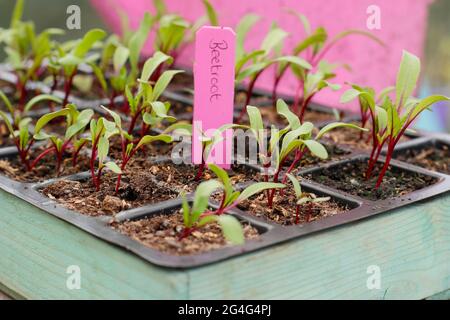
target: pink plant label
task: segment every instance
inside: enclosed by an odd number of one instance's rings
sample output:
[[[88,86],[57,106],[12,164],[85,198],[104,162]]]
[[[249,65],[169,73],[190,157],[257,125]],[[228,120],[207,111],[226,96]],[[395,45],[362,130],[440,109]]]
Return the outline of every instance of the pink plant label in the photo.
[[[203,154],[202,135],[211,137],[217,129],[226,124],[233,123],[235,63],[235,48],[236,36],[232,28],[204,26],[196,32],[194,71],[194,101],[192,143],[192,163],[197,164],[202,164]],[[223,133],[223,139],[215,145],[205,163],[213,163],[229,170],[231,164],[232,144],[232,130],[228,130]]]

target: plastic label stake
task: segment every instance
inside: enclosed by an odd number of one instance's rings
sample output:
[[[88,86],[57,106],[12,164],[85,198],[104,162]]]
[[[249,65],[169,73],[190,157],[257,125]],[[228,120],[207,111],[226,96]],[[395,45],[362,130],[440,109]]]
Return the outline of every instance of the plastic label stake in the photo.
[[[197,164],[202,164],[203,154],[202,135],[211,137],[217,129],[226,124],[233,123],[235,62],[235,34],[232,28],[204,26],[196,32],[194,72],[194,99],[192,143],[192,163]],[[232,145],[232,130],[228,130],[223,133],[223,140],[215,145],[205,162],[215,164],[225,169],[229,169],[231,165]]]

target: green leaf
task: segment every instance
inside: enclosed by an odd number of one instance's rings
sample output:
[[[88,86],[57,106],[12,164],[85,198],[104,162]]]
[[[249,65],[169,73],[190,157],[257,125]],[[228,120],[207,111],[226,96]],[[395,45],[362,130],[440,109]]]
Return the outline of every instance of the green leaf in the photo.
[[[191,213],[192,222],[196,222],[201,214],[204,213],[208,206],[209,199],[212,194],[218,189],[224,188],[223,186],[219,181],[215,180],[207,180],[209,181],[202,182],[196,189],[194,197],[194,200]]]
[[[399,69],[397,76],[396,89],[396,103],[397,107],[401,107],[412,94],[415,89],[420,73],[421,65],[420,61],[418,57],[406,51],[403,51],[403,54]]]
[[[102,105],[101,104],[101,108],[107,112],[109,114],[110,114],[113,119],[115,124],[118,129],[122,129],[121,118],[117,113],[109,109]]]
[[[378,131],[382,131],[387,127],[388,117],[386,110],[380,107],[377,106],[375,107],[376,121],[378,125]]]
[[[115,73],[119,73],[120,71],[124,66],[130,54],[129,49],[123,46],[120,46],[116,48],[116,49],[113,56],[113,65]]]
[[[279,62],[283,62],[292,65],[294,65],[300,68],[308,70],[311,70],[312,68],[311,64],[305,60],[299,57],[295,56],[282,56],[284,57],[280,57],[273,60],[274,63]]]
[[[108,92],[108,87],[106,79],[101,68],[96,65],[95,63],[92,63],[88,65],[90,65],[96,77],[102,88],[102,89],[105,93]]]
[[[222,183],[224,187],[226,198],[228,198],[232,196],[233,192],[233,188],[229,177],[226,171],[223,169],[214,164],[208,164],[208,168],[217,176]],[[229,201],[227,201],[223,204],[225,205],[229,203]]]
[[[173,133],[183,135],[192,135],[192,124],[179,122],[174,124],[173,124],[166,128],[163,132],[165,134],[173,132]]]
[[[176,121],[176,118],[172,116],[167,115],[167,104],[159,101],[154,101],[156,102],[151,102],[151,106],[153,111],[159,118],[164,119],[165,119],[172,122]]]
[[[230,215],[219,215],[217,220],[221,227],[224,237],[230,242],[235,245],[239,245],[244,243],[245,239],[243,229],[241,223],[234,217]]]
[[[43,101],[52,101],[58,103],[62,103],[62,99],[59,98],[51,95],[46,94],[42,94],[32,98],[32,99],[28,101],[24,108],[25,111],[28,111],[36,104]]]
[[[260,56],[264,55],[266,51],[262,50],[256,50],[246,55],[242,55],[242,56],[236,63],[235,69],[236,79],[240,78],[238,77],[241,72],[243,67],[250,61],[255,60]]]
[[[260,112],[258,108],[250,105],[246,107],[250,123],[250,127],[257,132],[264,129],[264,127],[262,117]]]
[[[156,10],[157,16],[159,17],[164,15],[167,11],[165,4],[163,0],[153,0],[153,4]]]
[[[35,134],[38,134],[44,126],[48,124],[49,122],[58,117],[65,116],[63,117],[67,116],[70,110],[68,108],[64,108],[64,109],[46,114],[39,118],[35,126],[34,131]]]
[[[293,53],[294,55],[298,55],[311,46],[315,46],[322,45],[327,40],[328,36],[324,29],[320,28],[318,28],[315,32],[315,33],[309,36],[297,44],[294,49]]]
[[[104,31],[100,29],[92,29],[86,33],[82,39],[76,46],[72,51],[72,53],[75,57],[83,59],[87,53],[92,47],[96,42],[102,40],[106,35],[105,31]]]
[[[295,129],[299,128],[301,124],[299,119],[297,115],[290,110],[288,105],[281,99],[279,99],[278,98],[276,107],[277,109],[277,113],[285,117],[289,124],[291,129],[295,130]]]
[[[294,189],[297,199],[300,199],[303,193],[302,194],[302,189],[300,184],[297,178],[292,175],[293,174],[287,173],[288,178],[289,178],[293,185]]]
[[[331,197],[316,197],[318,198],[313,198],[311,202],[316,203],[325,202],[330,201]]]
[[[163,63],[167,62],[168,64],[172,64],[173,60],[173,58],[157,50],[151,58],[147,59],[143,67],[141,76],[140,80],[145,81],[143,82],[148,81],[156,69]]]
[[[24,0],[16,0],[15,6],[13,11],[11,20],[10,24],[10,28],[12,29],[16,28],[18,24],[21,20],[23,15],[24,4]]]
[[[212,26],[218,26],[219,24],[217,14],[214,8],[208,0],[203,0],[203,3],[207,12],[207,14],[209,21]]]
[[[95,112],[91,109],[86,109],[81,112],[78,116],[76,121],[67,129],[65,135],[65,139],[68,140],[72,138],[74,136],[81,131],[84,131],[85,127],[89,124]]]
[[[412,112],[409,118],[411,119],[415,119],[415,117],[425,110],[429,108],[432,105],[438,102],[443,101],[449,101],[450,99],[450,98],[442,95],[433,95],[420,100],[419,102],[415,107]]]
[[[129,40],[128,49],[129,47],[129,56],[131,68],[131,72],[133,75],[137,74],[138,63],[140,54],[143,47],[147,40],[147,38],[153,23],[153,19],[147,11],[142,20],[138,29]]]
[[[177,74],[185,72],[181,70],[168,70],[163,73],[157,81],[155,85],[153,90],[152,101],[156,101],[165,90],[169,84],[172,80],[172,78]]]
[[[107,156],[109,151],[109,141],[103,136],[99,138],[98,143],[98,157],[100,160],[101,163]]]
[[[296,11],[291,9],[287,9],[286,12],[298,18],[298,19],[301,23],[302,24],[306,34],[308,35],[311,34],[311,26],[309,21],[307,17],[304,15]]]
[[[8,117],[4,112],[0,110],[0,117],[2,118],[6,125],[10,134],[14,136],[14,131],[15,131],[12,126],[11,122]]]
[[[313,140],[305,140],[304,143],[313,155],[314,155],[322,159],[327,159],[328,157],[328,153],[326,149],[322,144],[317,141]]]
[[[359,97],[362,92],[352,88],[352,89],[347,90],[341,97],[340,99],[340,103],[347,103]]]
[[[267,55],[268,54],[279,44],[288,36],[288,33],[280,28],[276,27],[276,28],[271,29],[267,35],[263,40],[261,47],[261,49],[265,51]]]
[[[137,148],[139,148],[143,146],[144,145],[149,144],[155,141],[162,141],[166,143],[169,143],[173,141],[173,137],[169,135],[162,134],[154,136],[146,135],[140,139],[139,143],[137,144]]]
[[[327,125],[320,130],[315,139],[318,140],[319,140],[328,132],[337,128],[341,128],[345,127],[354,129],[362,131],[368,131],[368,129],[365,129],[353,124],[340,122],[335,122],[337,123],[332,123]]]
[[[285,185],[280,183],[259,182],[251,185],[242,191],[238,198],[236,200],[237,203],[240,203],[256,194],[268,189],[276,189],[285,188]]]
[[[72,81],[72,85],[82,93],[86,94],[90,92],[92,89],[94,78],[90,75],[80,74],[78,74],[74,76]]]
[[[3,92],[4,91],[0,91],[0,97],[3,101],[7,109],[11,115],[12,117],[14,114],[14,109],[10,101],[7,97]]]
[[[244,55],[245,51],[244,45],[246,36],[247,34],[253,26],[257,23],[260,18],[258,15],[252,14],[248,14],[243,17],[240,21],[236,27],[236,56],[238,61],[243,55]]]
[[[122,171],[118,165],[114,162],[108,161],[110,162],[105,163],[105,166],[111,170],[113,172],[117,174],[122,174]]]
[[[247,78],[254,76],[266,68],[270,65],[270,62],[265,61],[263,62],[257,63],[252,65],[240,72],[235,76],[235,80],[236,84],[241,82]]]

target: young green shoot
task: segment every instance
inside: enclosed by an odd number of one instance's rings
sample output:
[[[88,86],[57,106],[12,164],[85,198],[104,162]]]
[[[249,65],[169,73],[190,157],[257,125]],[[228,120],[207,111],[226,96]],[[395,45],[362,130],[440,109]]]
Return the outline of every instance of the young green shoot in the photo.
[[[86,143],[86,138],[80,138],[77,136],[84,132],[86,127],[89,123],[94,113],[90,108],[79,112],[73,104],[69,104],[63,109],[44,115],[37,121],[34,132],[34,139],[37,141],[49,141],[51,146],[49,147],[37,157],[35,159],[31,167],[46,155],[50,153],[55,153],[57,163],[56,172],[57,176],[59,176],[64,153],[70,148],[72,149],[73,165],[75,166],[77,162],[77,157],[81,149]],[[64,117],[66,121],[66,130],[63,138],[59,136],[60,135],[44,132],[42,129],[55,119],[60,117]]]
[[[364,101],[368,108],[372,123],[372,151],[369,159],[368,168],[365,174],[366,178],[369,179],[376,164],[383,148],[387,143],[386,159],[377,179],[376,188],[379,188],[388,169],[396,146],[404,134],[423,111],[430,109],[433,104],[444,101],[450,100],[448,97],[441,95],[434,95],[421,99],[416,99],[412,95],[416,87],[420,72],[420,61],[418,57],[404,50],[397,77],[395,89],[395,101],[391,100],[388,94],[391,90],[388,88],[382,91],[378,98],[374,91],[363,87],[356,86],[344,93],[341,102],[348,102],[357,98]]]
[[[284,40],[289,34],[277,26],[273,25],[267,35],[263,40],[259,49],[254,50],[250,52],[246,52],[244,48],[245,39],[252,26],[257,22],[259,18],[252,14],[246,16],[241,20],[236,29],[237,37],[237,41],[235,75],[235,81],[237,86],[246,80],[248,81],[246,92],[246,100],[240,114],[237,119],[237,123],[240,123],[246,111],[245,106],[249,105],[253,92],[255,84],[264,71],[274,64],[281,63],[289,65],[294,65],[300,70],[306,70],[311,69],[311,65],[302,58],[295,56],[281,56],[277,53],[281,51]]]
[[[300,220],[300,214],[301,208],[305,206],[307,207],[306,218],[305,217],[306,222],[310,222],[312,216],[312,212],[314,204],[321,202],[327,202],[332,198],[328,197],[318,197],[312,193],[303,192],[301,185],[296,177],[291,174],[287,174],[287,176],[293,185],[294,190],[296,198],[295,224],[299,224]]]
[[[219,180],[209,180],[201,183],[197,188],[195,192],[192,208],[191,209],[185,197],[183,197],[183,215],[185,227],[178,239],[182,240],[187,237],[194,231],[208,223],[215,222],[219,223],[225,238],[234,244],[240,244],[244,243],[244,237],[241,224],[236,218],[226,213],[254,195],[262,192],[267,189],[284,188],[283,184],[266,183],[262,182],[253,184],[244,189],[242,192],[235,190],[226,171],[215,165],[209,164],[209,169],[216,174]],[[210,197],[219,190],[222,192],[222,199],[219,208],[208,210],[209,202]]]

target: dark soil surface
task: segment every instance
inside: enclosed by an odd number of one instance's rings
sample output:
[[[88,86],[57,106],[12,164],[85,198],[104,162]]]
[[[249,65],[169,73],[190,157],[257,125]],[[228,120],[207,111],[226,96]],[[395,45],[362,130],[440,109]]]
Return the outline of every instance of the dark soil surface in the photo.
[[[170,107],[169,113],[177,118],[177,120],[192,120],[193,110],[193,106],[179,101],[163,97],[162,96],[161,101],[167,101],[171,103],[171,109]]]
[[[304,155],[298,166],[299,169],[303,169],[308,168],[314,166],[318,166],[332,161],[336,161],[344,158],[350,154],[351,152],[340,147],[335,145],[327,144],[323,144],[327,150],[329,156],[327,159],[323,160],[319,158],[312,155],[309,152]],[[287,160],[284,165],[284,167],[289,167],[294,159],[295,155],[296,154],[292,154]]]
[[[32,171],[26,171],[18,155],[11,158],[4,158],[0,160],[0,172],[1,172],[13,180],[23,182],[39,182],[58,177],[56,170],[57,164],[54,154],[49,154],[42,159]],[[59,176],[65,176],[89,170],[89,157],[83,154],[79,154],[77,165],[73,168],[71,154],[65,154],[63,160]],[[32,159],[34,159],[39,153],[43,151],[43,148],[38,148],[33,153]]]
[[[185,92],[185,88],[186,89],[194,90],[194,82],[193,75],[189,73],[185,72],[176,75],[171,82],[168,88],[171,91],[178,92],[176,93],[181,93]]]
[[[216,178],[216,176],[208,170],[204,171],[202,178],[198,181],[195,180],[199,167],[185,164],[176,165],[170,162],[166,162],[164,163],[151,165],[148,170],[165,188],[180,192],[182,191],[189,192],[193,192],[198,185],[203,181]],[[232,166],[232,170],[228,173],[230,177],[232,184],[240,183],[250,181],[256,179],[257,173],[251,169],[242,165]]]
[[[134,221],[127,221],[120,223],[113,222],[112,227],[116,230],[149,247],[163,252],[175,255],[190,255],[218,249],[230,245],[223,236],[220,227],[217,223],[211,223],[195,231],[189,236],[179,241],[180,233],[184,230],[182,213],[178,210],[172,213],[167,215],[158,215]],[[258,231],[253,227],[247,224],[243,224],[244,233],[246,240],[256,239],[259,235]]]
[[[399,160],[423,167],[430,170],[447,174],[450,174],[450,146],[442,144],[437,144],[436,146],[432,145],[417,149],[418,148],[403,150],[394,157]]]
[[[177,194],[159,186],[153,181],[149,172],[144,170],[127,170],[125,175],[122,178],[121,186],[117,195],[115,193],[115,188],[117,176],[111,172],[107,172],[102,175],[101,186],[100,190],[96,191],[92,183],[90,178],[82,181],[60,180],[39,191],[51,199],[55,199],[66,208],[91,216],[108,215],[112,215],[121,211],[163,201],[177,197]]]
[[[174,143],[166,143],[159,141],[155,141],[139,150],[135,157],[144,159],[148,157],[165,156],[171,154]],[[110,145],[109,156],[114,159],[121,160],[122,158],[122,149],[119,136],[115,136],[111,138]]]
[[[382,185],[377,190],[375,187],[378,175],[382,167],[382,163],[378,163],[374,170],[372,177],[368,181],[363,176],[367,169],[367,160],[362,161],[354,161],[320,170],[306,176],[317,182],[344,192],[374,201],[398,197],[426,187],[436,183],[436,179],[432,177],[417,173],[412,172],[391,166],[384,177]]]
[[[296,198],[292,187],[284,190],[283,196],[279,192],[275,195],[273,208],[268,208],[266,193],[262,193],[257,196],[255,196],[239,205],[240,209],[249,213],[257,217],[261,217],[273,222],[283,225],[287,225],[302,224],[318,220],[338,214],[344,213],[350,209],[348,207],[337,202],[332,199],[326,202],[320,202],[312,204],[305,204],[300,206],[298,218],[297,221],[296,208]]]
[[[372,139],[369,133],[364,131],[361,139],[360,131],[355,129],[347,128],[339,128],[334,130],[333,130],[325,135],[324,138],[329,139],[335,143],[338,143],[342,145],[346,145],[352,148],[357,149],[369,151],[372,149]],[[404,135],[399,142],[405,142],[411,140],[412,138]],[[362,125],[359,123],[353,123],[359,126]]]

